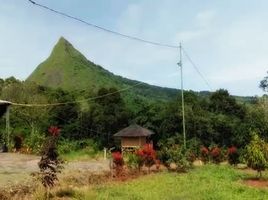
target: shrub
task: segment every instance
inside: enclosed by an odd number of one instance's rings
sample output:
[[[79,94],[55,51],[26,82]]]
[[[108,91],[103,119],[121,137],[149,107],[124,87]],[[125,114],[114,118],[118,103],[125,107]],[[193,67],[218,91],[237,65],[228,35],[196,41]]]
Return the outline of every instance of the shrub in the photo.
[[[145,166],[147,167],[150,172],[150,168],[153,167],[151,166],[155,164],[156,154],[155,150],[154,150],[152,145],[151,144],[147,144],[143,147],[142,152],[143,150],[143,157]]]
[[[144,164],[144,157],[142,149],[140,149],[136,151],[135,154],[137,158],[136,162],[137,160],[138,170],[139,168],[139,172]]]
[[[149,173],[150,172],[150,168],[155,164],[156,154],[155,150],[154,150],[152,145],[150,144],[145,144],[143,148],[136,151],[136,154],[138,158],[137,160],[139,168],[139,171],[144,164],[148,169]]]
[[[209,152],[208,148],[204,147],[202,147],[200,148],[200,152],[201,160],[205,163],[207,163],[209,160]]]
[[[139,159],[140,159],[137,155],[136,153],[129,153],[127,156],[127,164],[128,168],[133,169],[140,169]]]
[[[171,163],[177,164],[176,165],[176,170],[179,171],[187,171],[192,166],[192,162],[188,161],[190,160],[185,151],[183,147],[177,144],[175,144],[174,140],[171,140],[166,143],[160,144],[160,151],[158,152],[158,156],[161,161],[165,166],[169,168]]]
[[[23,138],[22,137],[17,135],[16,137],[15,135],[13,141],[14,139],[14,147],[16,151],[18,151],[22,148]]]
[[[248,145],[246,146],[245,153],[244,157],[247,163],[247,166],[257,171],[257,175],[261,178],[262,174],[261,172],[265,170],[267,168],[268,162],[268,144],[263,140],[254,132],[252,136],[252,139]]]
[[[239,154],[237,148],[234,146],[230,147],[229,147],[227,151],[227,155],[229,164],[234,165],[238,164],[239,162]]]
[[[49,195],[48,190],[50,188],[54,187],[55,183],[58,179],[57,177],[57,173],[60,173],[62,168],[62,160],[59,158],[57,150],[57,141],[60,131],[61,130],[56,127],[50,127],[49,130],[50,135],[47,138],[43,146],[42,155],[41,159],[38,164],[40,171],[40,173],[38,174],[42,184],[46,189],[47,195]]]
[[[219,147],[213,147],[210,152],[210,155],[213,162],[217,164],[221,162],[222,159],[221,150]]]
[[[41,134],[41,133],[34,131],[36,132],[32,132],[29,137],[25,137],[25,139],[24,143],[26,147],[26,148],[31,149],[33,153],[41,155],[40,154],[42,149],[42,145],[43,145],[46,139],[45,134]]]
[[[112,153],[113,163],[117,166],[121,166],[121,168],[124,164],[124,162],[122,154],[119,152],[114,152]]]
[[[113,152],[112,154],[113,164],[116,174],[116,176],[121,176],[122,174],[124,162],[123,157],[121,153],[122,152]]]

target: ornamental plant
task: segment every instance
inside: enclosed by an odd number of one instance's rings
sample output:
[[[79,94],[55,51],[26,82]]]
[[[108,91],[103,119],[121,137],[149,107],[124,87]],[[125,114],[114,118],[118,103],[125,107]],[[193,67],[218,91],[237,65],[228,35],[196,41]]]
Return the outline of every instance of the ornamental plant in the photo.
[[[201,160],[205,163],[207,163],[209,160],[209,152],[208,148],[203,146],[203,147],[200,148],[200,152]]]
[[[210,154],[211,158],[214,163],[219,164],[221,161],[221,149],[218,147],[213,147],[210,152]]]
[[[113,163],[116,174],[116,176],[121,176],[123,169],[124,161],[123,156],[121,152],[113,152],[112,155]]]
[[[137,155],[137,160],[138,170],[141,171],[141,169],[144,164],[144,157],[143,150],[142,149],[138,149],[135,153],[136,157]]]
[[[156,154],[155,150],[154,150],[152,145],[150,144],[145,144],[143,148],[136,151],[136,154],[138,158],[139,171],[144,164],[148,169],[149,173],[150,172],[150,168],[155,164]]]
[[[253,132],[252,137],[252,139],[245,149],[245,153],[244,157],[247,163],[247,166],[257,171],[257,177],[261,178],[262,176],[262,171],[263,171],[267,168],[268,164],[268,144],[257,135],[257,133]]]
[[[47,197],[49,196],[49,189],[55,186],[56,181],[58,181],[58,179],[57,174],[61,172],[63,162],[59,157],[57,150],[57,141],[59,136],[60,130],[59,128],[55,127],[50,127],[48,131],[49,135],[46,139],[43,145],[43,149],[41,153],[41,159],[38,164],[40,171],[38,175],[39,179],[40,179],[42,184],[46,189]]]
[[[229,164],[233,165],[237,165],[239,162],[239,156],[238,149],[234,146],[232,146],[228,148],[227,151],[227,155]]]
[[[158,153],[158,157],[165,166],[169,169],[171,169],[171,168],[171,164],[175,164],[176,169],[172,169],[173,170],[175,170],[179,172],[184,172],[191,168],[192,166],[192,162],[190,161],[188,153],[186,152],[185,151],[182,145],[177,144],[175,140],[171,139],[167,141],[169,142],[159,144],[160,148],[160,150]]]
[[[144,159],[144,163],[145,165],[148,169],[150,172],[150,168],[153,167],[151,166],[155,164],[156,157],[156,153],[151,144],[146,144],[143,148]]]

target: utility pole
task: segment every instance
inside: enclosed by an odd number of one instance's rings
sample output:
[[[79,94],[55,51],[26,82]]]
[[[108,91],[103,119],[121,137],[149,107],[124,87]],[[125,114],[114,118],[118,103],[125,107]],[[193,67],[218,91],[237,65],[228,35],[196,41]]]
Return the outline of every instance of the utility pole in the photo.
[[[10,140],[10,109],[8,105],[6,113],[6,144],[9,148]]]
[[[182,117],[183,133],[183,138],[184,148],[186,151],[186,137],[185,122],[185,115],[184,100],[184,95],[183,80],[183,71],[182,56],[182,47],[181,42],[179,46],[180,56],[180,60],[178,64],[179,68],[180,66],[181,78],[181,95],[182,111]]]

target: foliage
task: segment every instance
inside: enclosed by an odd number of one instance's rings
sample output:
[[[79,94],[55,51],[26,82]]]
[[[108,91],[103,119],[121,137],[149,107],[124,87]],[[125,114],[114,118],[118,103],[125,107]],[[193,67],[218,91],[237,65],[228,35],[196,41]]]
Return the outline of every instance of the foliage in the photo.
[[[124,162],[122,154],[119,152],[114,152],[112,153],[113,163],[117,166],[115,167],[120,167],[118,166],[122,167],[124,164]]]
[[[178,171],[185,171],[191,168],[192,164],[188,156],[186,155],[188,154],[181,145],[179,145],[172,139],[171,139],[166,143],[164,143],[160,144],[160,151],[158,152],[158,156],[162,163],[168,167],[170,167],[171,162],[172,163],[175,163]]]
[[[50,127],[49,130],[50,136],[46,139],[43,147],[42,156],[40,161],[38,164],[40,171],[39,177],[40,175],[41,182],[45,188],[49,188],[54,187],[55,183],[58,179],[56,174],[61,172],[62,164],[62,160],[58,157],[57,146],[57,141],[59,134],[60,130],[56,127]]]
[[[124,162],[123,156],[121,152],[113,152],[112,155],[113,163],[116,174],[117,177],[122,175]]]
[[[148,168],[148,169],[150,173],[150,170],[151,166],[155,164],[156,156],[156,152],[151,144],[147,144],[142,147],[142,148],[137,150],[136,153],[138,160],[137,158],[139,169],[144,165]]]
[[[229,164],[234,165],[238,164],[239,162],[239,154],[238,149],[234,146],[232,146],[228,148],[227,152],[228,160]]]
[[[264,79],[260,81],[260,85],[259,86],[263,91],[268,92],[268,76],[266,76],[263,78]],[[267,73],[268,75],[268,72]]]
[[[250,143],[246,146],[246,151],[244,156],[246,160],[248,167],[249,167],[257,171],[260,178],[262,174],[260,173],[263,171],[267,168],[268,164],[268,144],[263,140],[259,137],[257,133],[253,132],[252,135],[252,139]]]
[[[222,153],[220,148],[216,146],[212,148],[210,152],[210,154],[211,158],[214,163],[219,164],[222,160]]]
[[[21,136],[17,135],[16,136],[15,135],[13,139],[14,141],[14,147],[16,151],[18,151],[22,148],[23,144],[23,138]]]
[[[201,160],[205,163],[209,162],[209,155],[210,153],[208,148],[206,147],[202,147],[201,146],[200,151]]]
[[[143,163],[142,164],[140,156],[137,155],[137,153],[131,153],[133,152],[127,154],[127,164],[128,168],[133,169],[140,169]]]

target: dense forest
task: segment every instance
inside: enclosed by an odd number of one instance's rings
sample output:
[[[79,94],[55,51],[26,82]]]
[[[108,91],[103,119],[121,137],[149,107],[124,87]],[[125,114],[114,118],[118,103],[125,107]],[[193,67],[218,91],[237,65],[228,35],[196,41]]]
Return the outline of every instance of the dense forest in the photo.
[[[118,92],[117,88],[101,88],[93,95],[103,97],[86,100],[90,97],[84,90],[83,95],[59,89],[54,89],[38,85],[34,83],[21,81],[11,77],[4,80],[0,79],[0,86],[1,98],[12,102],[26,104],[46,104],[68,102],[67,104],[58,104],[46,106],[34,106],[12,105],[10,111],[11,141],[18,137],[23,138],[23,145],[31,148],[37,152],[47,132],[48,127],[52,126],[58,126],[61,130],[61,141],[65,143],[76,141],[81,142],[88,139],[93,140],[96,146],[100,149],[104,147],[111,147],[117,144],[112,135],[130,124],[135,123],[150,129],[156,133],[153,137],[156,147],[160,143],[166,142],[172,138],[182,144],[182,123],[181,100],[180,94],[172,100],[168,101],[154,101],[143,98],[131,96],[123,92]],[[201,145],[207,146],[216,145],[222,147],[228,147],[232,145],[239,147],[243,147],[249,142],[251,133],[256,132],[267,140],[268,124],[268,118],[266,96],[259,98],[255,98],[250,102],[245,103],[237,102],[236,98],[231,96],[227,90],[221,89],[206,96],[190,91],[185,91],[185,112],[186,124],[187,144],[188,148],[199,149]],[[7,138],[5,131],[5,118],[1,118],[1,141],[4,142]],[[268,86],[264,84],[267,77],[260,84],[264,90]],[[91,96],[93,92],[88,92]]]
[[[2,143],[11,141],[10,148],[17,140],[22,141],[23,145],[30,148],[37,154],[50,126],[58,126],[61,130],[61,142],[66,151],[74,148],[83,148],[88,145],[92,145],[98,149],[116,146],[118,141],[114,141],[113,134],[131,124],[135,123],[150,129],[155,132],[153,139],[156,147],[171,140],[182,143],[182,115],[181,94],[180,90],[159,87],[117,76],[90,61],[62,37],[54,47],[49,57],[37,67],[31,75],[24,82],[11,77],[4,80],[0,78],[0,98],[20,105],[12,105],[10,111],[10,137],[7,136],[5,117],[0,120],[1,138]],[[201,146],[213,146],[228,147],[234,145],[238,147],[244,147],[251,139],[250,135],[254,132],[267,139],[268,119],[266,96],[260,97],[243,97],[231,96],[227,90],[220,89],[214,92],[203,92],[185,91],[185,110],[187,145],[188,148],[198,151]],[[260,86],[264,91],[268,91],[267,76],[260,82]]]

